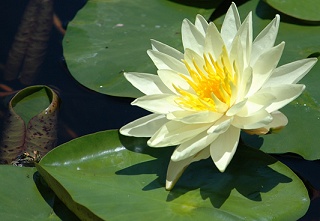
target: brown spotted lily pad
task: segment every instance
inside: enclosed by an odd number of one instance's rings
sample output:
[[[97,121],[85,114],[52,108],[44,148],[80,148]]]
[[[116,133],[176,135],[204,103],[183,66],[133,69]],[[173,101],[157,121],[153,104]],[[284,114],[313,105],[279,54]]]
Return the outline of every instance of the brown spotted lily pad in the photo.
[[[46,86],[34,86],[28,87],[20,91],[9,101],[8,114],[4,123],[4,128],[2,132],[2,137],[0,147],[0,161],[3,163],[11,163],[14,159],[18,158],[22,155],[32,155],[36,158],[44,155],[55,146],[57,134],[56,128],[57,126],[57,119],[59,104],[59,99],[57,95],[53,90]]]

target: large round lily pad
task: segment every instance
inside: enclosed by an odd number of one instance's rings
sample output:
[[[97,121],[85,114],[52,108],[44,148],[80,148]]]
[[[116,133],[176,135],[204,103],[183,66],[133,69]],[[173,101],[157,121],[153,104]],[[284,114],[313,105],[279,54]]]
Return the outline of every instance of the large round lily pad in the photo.
[[[305,214],[309,205],[309,200],[307,191],[300,179],[287,167],[268,155],[256,149],[240,146],[234,158],[225,173],[220,173],[215,167],[211,159],[200,161],[189,166],[171,192],[164,189],[167,165],[173,148],[154,149],[147,146],[145,139],[132,138],[119,135],[117,130],[101,132],[79,138],[58,147],[46,155],[37,166],[38,170],[48,184],[68,207],[82,219],[99,220],[142,220],[146,217],[155,217],[160,220],[296,220]]]

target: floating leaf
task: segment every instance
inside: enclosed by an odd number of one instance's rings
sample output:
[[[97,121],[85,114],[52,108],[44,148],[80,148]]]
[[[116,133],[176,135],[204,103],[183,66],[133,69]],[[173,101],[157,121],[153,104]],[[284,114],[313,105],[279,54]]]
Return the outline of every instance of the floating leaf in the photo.
[[[167,167],[173,148],[151,148],[146,145],[146,139],[119,136],[117,130],[96,133],[75,139],[58,147],[47,154],[37,165],[38,170],[48,184],[68,207],[83,220],[142,220],[146,217],[156,217],[161,220],[258,220],[262,218],[266,220],[296,220],[305,214],[309,205],[308,193],[300,179],[287,167],[261,151],[243,146],[240,146],[234,158],[225,173],[221,173],[215,168],[211,159],[201,161],[193,164],[188,167],[172,191],[166,191],[164,186]]]
[[[209,10],[186,6],[168,1],[155,0],[149,1],[137,0],[133,1],[119,0],[104,1],[100,0],[95,1],[89,0],[83,9],[79,11],[76,17],[69,25],[64,41],[64,53],[69,70],[76,80],[90,89],[106,94],[117,96],[136,97],[140,96],[141,92],[131,86],[123,76],[122,71],[135,71],[156,73],[156,69],[151,61],[148,57],[146,51],[151,47],[150,38],[156,39],[181,48],[180,40],[181,36],[180,31],[181,27],[181,23],[184,18],[194,19],[197,13],[209,15]]]
[[[320,9],[320,5],[318,0],[284,0],[278,1],[280,0],[265,0],[268,4],[277,10],[283,13],[293,17],[299,19],[307,21],[318,22],[320,21],[320,15],[319,13]]]
[[[8,115],[5,120],[4,127],[2,134],[2,140],[0,148],[0,160],[9,163],[19,155],[25,152],[32,153],[37,150],[42,156],[55,146],[56,140],[56,136],[57,119],[59,104],[59,99],[56,93],[47,86],[30,86],[18,92],[9,102]]]
[[[0,168],[0,173],[2,178],[0,184],[0,189],[2,190],[0,196],[0,216],[4,220],[23,220],[27,221],[42,220],[60,220],[54,213],[52,209],[53,204],[55,195],[51,190],[43,186],[40,192],[34,180],[40,181],[35,173],[37,172],[35,168],[20,167],[16,167],[7,165],[2,165]],[[42,185],[39,182],[38,185]]]

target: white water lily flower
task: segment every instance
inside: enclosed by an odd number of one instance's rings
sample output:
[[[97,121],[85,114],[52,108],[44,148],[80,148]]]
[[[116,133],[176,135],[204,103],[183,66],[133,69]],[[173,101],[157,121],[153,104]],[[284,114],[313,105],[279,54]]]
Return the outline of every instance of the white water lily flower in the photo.
[[[182,37],[184,49],[184,54],[162,43],[152,40],[152,48],[148,54],[158,69],[158,75],[142,73],[125,73],[126,80],[146,95],[135,100],[132,104],[148,110],[151,114],[131,122],[120,129],[121,134],[138,137],[151,137],[148,141],[148,145],[152,147],[161,147],[177,145],[171,157],[167,174],[166,188],[171,190],[186,167],[192,162],[211,157],[215,165],[221,172],[225,171],[237,148],[241,129],[252,134],[265,134],[272,128],[281,128],[287,124],[287,118],[278,110],[299,96],[306,87],[301,84],[296,84],[312,67],[318,59],[313,58],[301,60],[277,67],[284,48],[284,41],[274,47],[280,21],[279,14],[266,26],[254,40],[252,36],[252,13],[248,15],[242,24],[236,6],[233,2],[226,15],[220,33],[213,22],[208,23],[202,16],[197,15],[194,25],[186,18],[182,24]]]

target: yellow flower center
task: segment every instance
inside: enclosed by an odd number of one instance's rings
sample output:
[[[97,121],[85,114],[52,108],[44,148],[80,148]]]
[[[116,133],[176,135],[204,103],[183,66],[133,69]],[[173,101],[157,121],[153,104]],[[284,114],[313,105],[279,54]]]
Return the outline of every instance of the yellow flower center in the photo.
[[[224,58],[225,56],[220,55],[220,62],[214,60],[211,54],[203,55],[204,61],[203,70],[198,65],[193,58],[193,69],[185,60],[183,61],[189,72],[190,78],[182,74],[179,75],[185,79],[192,89],[193,89],[194,93],[184,90],[173,85],[176,90],[181,96],[176,100],[177,104],[183,108],[188,109],[199,111],[204,110],[219,111],[219,105],[230,107],[230,101],[232,93],[236,80],[234,75],[226,68],[225,61],[229,62],[228,57]]]

